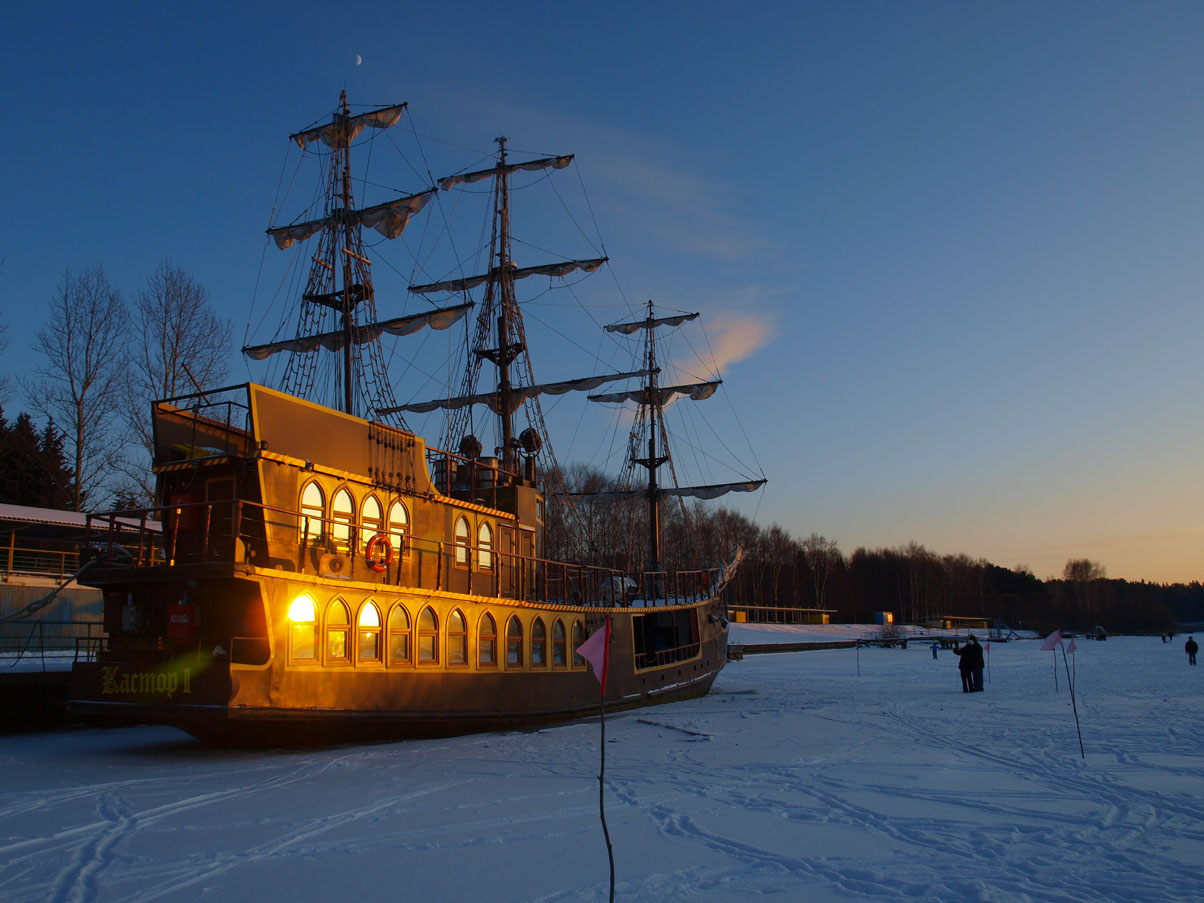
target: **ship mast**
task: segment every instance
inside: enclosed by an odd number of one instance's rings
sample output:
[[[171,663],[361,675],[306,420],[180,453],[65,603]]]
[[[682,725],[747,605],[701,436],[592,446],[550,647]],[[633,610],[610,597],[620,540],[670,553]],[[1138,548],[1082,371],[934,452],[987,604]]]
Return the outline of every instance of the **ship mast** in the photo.
[[[366,129],[389,129],[399,122],[407,104],[397,104],[352,115],[344,91],[329,121],[289,136],[304,152],[313,144],[330,148],[330,165],[322,215],[266,230],[280,251],[317,236],[317,251],[310,254],[311,269],[299,312],[296,336],[242,348],[244,354],[257,361],[282,352],[290,355],[281,386],[287,392],[342,408],[347,414],[384,416],[396,410],[378,340],[382,334],[408,335],[425,328],[444,330],[465,316],[471,305],[463,304],[378,321],[369,260],[364,252],[362,231],[365,225],[387,239],[399,238],[412,217],[438,192],[434,187],[357,210],[352,190],[351,143]],[[330,376],[327,390],[316,385],[321,351],[341,353],[341,361],[321,370]],[[316,397],[328,392],[337,398]]]
[[[657,383],[658,370],[656,360],[655,331],[655,319],[653,313],[653,302],[648,300],[648,316],[645,322],[646,368],[648,372],[647,391],[649,419],[647,442],[647,457],[633,459],[635,463],[645,467],[648,474],[647,494],[648,554],[646,570],[660,571],[660,540],[659,519],[661,494],[657,482],[657,469],[669,460],[668,456],[656,456],[656,438],[658,430],[658,418],[663,418],[662,405],[658,402]]]
[[[353,414],[352,351],[352,312],[353,308],[351,259],[353,235],[353,228],[348,217],[343,217],[340,223],[337,217],[332,219],[332,227],[342,235],[342,274],[341,311],[344,336],[343,355],[344,413]],[[335,150],[337,166],[341,168],[341,199],[343,212],[352,209],[350,163],[350,141],[340,142]],[[350,115],[345,90],[340,95],[341,124],[345,130]]]

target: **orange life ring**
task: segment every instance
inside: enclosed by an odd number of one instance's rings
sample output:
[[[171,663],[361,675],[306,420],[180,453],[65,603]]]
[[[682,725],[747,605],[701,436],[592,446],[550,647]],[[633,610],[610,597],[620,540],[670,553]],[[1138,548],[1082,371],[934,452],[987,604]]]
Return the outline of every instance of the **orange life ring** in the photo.
[[[384,572],[392,562],[394,551],[387,533],[377,533],[367,543],[365,549],[365,557],[368,567],[375,572]],[[385,550],[383,558],[377,558],[375,554],[378,545],[383,545]]]

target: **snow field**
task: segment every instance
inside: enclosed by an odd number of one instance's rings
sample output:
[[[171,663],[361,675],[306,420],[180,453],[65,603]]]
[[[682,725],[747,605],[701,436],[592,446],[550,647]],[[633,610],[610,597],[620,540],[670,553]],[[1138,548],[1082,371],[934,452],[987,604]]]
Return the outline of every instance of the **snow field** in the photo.
[[[1061,657],[1055,691],[1052,656],[1031,640],[991,645],[986,693],[962,695],[954,656],[914,641],[907,649],[850,649],[751,656],[727,666],[707,698],[610,716],[607,722],[606,807],[617,871],[616,899],[644,901],[743,900],[1138,901],[1196,901],[1204,898],[1204,669],[1188,667],[1181,641],[1120,636],[1101,643],[1080,640],[1073,676],[1086,758],[1081,757]],[[599,730],[594,720],[536,731],[307,751],[230,752],[209,749],[173,729],[151,727],[0,737],[0,898],[9,902],[293,899],[597,901],[608,898],[607,857],[598,815]],[[765,633],[818,638],[823,629],[764,629],[734,624],[733,642],[766,642]]]

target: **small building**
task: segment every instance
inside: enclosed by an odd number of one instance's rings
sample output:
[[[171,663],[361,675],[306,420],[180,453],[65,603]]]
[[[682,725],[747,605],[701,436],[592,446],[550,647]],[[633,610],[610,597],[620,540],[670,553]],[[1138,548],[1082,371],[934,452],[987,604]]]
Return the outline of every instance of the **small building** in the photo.
[[[875,624],[883,626],[889,626],[894,624],[894,617],[893,612],[886,611],[875,612]]]
[[[733,620],[737,623],[768,623],[829,625],[831,616],[836,613],[837,609],[803,608],[763,606],[731,605],[730,610]]]
[[[930,629],[947,630],[989,630],[992,625],[992,619],[981,616],[942,616],[926,620],[922,626]]]

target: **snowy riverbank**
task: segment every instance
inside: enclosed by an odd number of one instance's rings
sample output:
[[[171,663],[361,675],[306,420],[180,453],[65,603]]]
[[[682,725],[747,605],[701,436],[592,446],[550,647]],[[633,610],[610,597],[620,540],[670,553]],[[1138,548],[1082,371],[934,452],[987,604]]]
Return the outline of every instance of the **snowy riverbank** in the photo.
[[[1188,668],[1181,643],[1120,636],[1105,643],[1079,643],[1075,674],[1086,759],[1080,757],[1061,661],[1055,690],[1051,655],[1034,642],[993,643],[986,694],[962,695],[952,654],[934,660],[925,645],[752,656],[727,666],[711,695],[695,701],[624,714],[608,720],[606,801],[618,877],[617,899],[646,901],[804,899],[813,903],[918,898],[946,901],[1186,901],[1200,899],[1199,864],[1204,857],[1204,668]],[[597,811],[598,726],[588,721],[537,731],[304,752],[213,751],[168,728],[141,728],[0,737],[0,889],[12,903],[69,901],[397,899],[606,900],[608,863]]]

